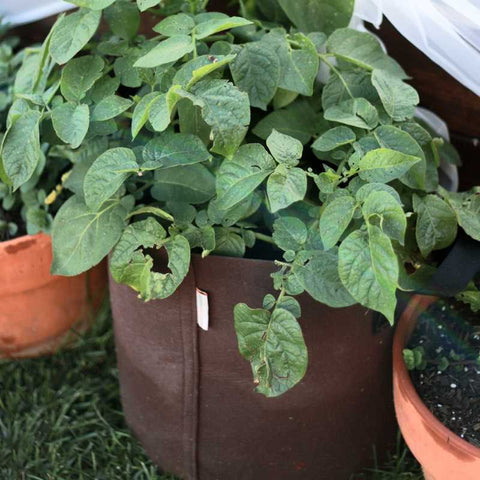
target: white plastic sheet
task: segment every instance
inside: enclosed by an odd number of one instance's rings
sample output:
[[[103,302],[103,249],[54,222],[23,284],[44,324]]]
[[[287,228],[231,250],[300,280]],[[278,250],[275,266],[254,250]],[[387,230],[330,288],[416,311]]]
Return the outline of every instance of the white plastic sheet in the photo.
[[[32,22],[61,12],[74,7],[75,6],[61,0],[0,0],[0,17],[3,17],[3,22],[13,25],[19,25]]]
[[[460,82],[475,93],[480,96],[480,0],[356,0],[355,11],[355,18],[373,23],[376,27],[380,25],[383,13],[395,27],[406,38]]]

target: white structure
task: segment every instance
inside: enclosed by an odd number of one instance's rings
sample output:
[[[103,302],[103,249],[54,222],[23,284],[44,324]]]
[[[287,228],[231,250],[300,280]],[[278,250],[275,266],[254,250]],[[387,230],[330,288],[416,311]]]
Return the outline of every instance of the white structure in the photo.
[[[401,34],[460,82],[475,93],[480,96],[480,0],[356,0],[355,11],[355,18],[373,23],[378,29],[384,14]]]
[[[0,16],[4,17],[3,22],[15,25],[19,25],[35,21],[59,13],[68,9],[74,8],[74,5],[60,0],[0,0]]]

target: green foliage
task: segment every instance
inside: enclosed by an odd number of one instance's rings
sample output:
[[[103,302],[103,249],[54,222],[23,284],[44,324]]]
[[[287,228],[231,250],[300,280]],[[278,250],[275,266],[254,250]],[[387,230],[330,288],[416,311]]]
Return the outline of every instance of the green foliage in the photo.
[[[480,291],[474,282],[470,282],[470,283],[465,290],[456,296],[456,299],[468,304],[473,312],[480,312]]]
[[[206,0],[163,2],[155,0],[77,0],[80,10],[60,18],[42,46],[26,53],[12,89],[12,104],[3,140],[0,171],[3,203],[35,181],[46,162],[55,174],[68,173],[61,181],[55,177],[53,202],[61,191],[71,196],[59,209],[53,224],[53,272],[72,276],[90,268],[112,251],[110,266],[114,279],[133,287],[145,301],[167,297],[176,290],[189,270],[191,250],[206,255],[243,256],[261,241],[270,244],[277,258],[272,279],[277,295],[266,295],[261,309],[239,304],[235,309],[235,326],[242,355],[250,361],[258,391],[268,396],[280,395],[301,380],[307,368],[307,353],[298,320],[302,313],[295,296],[306,292],[318,301],[337,308],[357,303],[382,313],[393,323],[397,289],[419,282],[420,275],[407,276],[406,271],[436,269],[435,251],[453,243],[458,225],[478,241],[480,237],[478,192],[451,194],[438,187],[438,160],[459,162],[453,151],[431,136],[414,118],[419,95],[405,82],[406,74],[383,50],[374,36],[347,28],[353,7],[352,0],[327,0],[250,2],[242,5],[245,18],[205,11]],[[149,38],[138,34],[139,23],[145,10],[159,18]],[[169,273],[156,272],[150,248],[164,249]],[[320,64],[331,72],[325,86],[319,81]],[[96,32],[102,18],[107,29],[100,37]],[[27,218],[43,215],[33,208]]]
[[[331,33],[337,28],[347,26],[353,12],[354,4],[354,0],[297,0],[293,2],[288,0],[278,0],[280,5],[294,25],[300,30],[304,32],[323,32],[327,34]]]
[[[444,200],[434,195],[427,195],[422,198],[414,194],[413,201],[414,210],[417,214],[416,231],[416,238],[420,249],[423,255],[427,256],[431,251],[446,248],[455,240],[457,232],[457,223],[454,212]]]
[[[423,346],[417,346],[411,349],[407,348],[403,350],[403,359],[408,370],[425,370],[428,365],[434,365],[437,370],[443,372],[454,368],[463,370],[467,366],[472,364],[478,366],[480,365],[480,355],[473,359],[462,353],[458,353],[453,350],[449,352],[444,352],[441,348],[439,353],[434,355],[427,354]]]
[[[300,327],[295,317],[290,311],[277,306],[271,313],[265,309],[250,309],[246,304],[237,304],[234,310],[235,324],[239,345],[240,353],[251,362],[254,380],[257,391],[271,397],[280,395],[292,387],[302,379],[306,371],[307,361],[307,353]]]
[[[95,33],[99,25],[101,17],[101,13],[96,10],[81,9],[73,14],[65,16],[59,18],[52,30],[52,36],[48,51],[53,60],[59,64],[65,64],[81,51]]]
[[[40,54],[25,50],[17,53],[18,38],[8,37],[0,42],[0,141],[3,145],[0,160],[0,241],[8,240],[27,233],[32,234],[50,230],[53,214],[57,207],[45,203],[48,193],[55,188],[60,180],[62,165],[54,164],[46,171],[46,158],[39,142],[39,125],[40,113],[31,111],[27,100],[16,98],[17,93],[28,94],[35,79],[36,71],[41,68],[39,61]],[[21,80],[16,78],[16,73],[20,70],[26,76]],[[60,196],[60,192],[55,191],[54,196]]]

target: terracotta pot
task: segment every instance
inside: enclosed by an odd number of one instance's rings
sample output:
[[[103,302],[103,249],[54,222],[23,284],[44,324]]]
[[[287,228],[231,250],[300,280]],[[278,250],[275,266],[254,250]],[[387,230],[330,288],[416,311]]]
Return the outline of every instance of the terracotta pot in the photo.
[[[415,327],[419,315],[429,307],[436,299],[436,297],[414,296],[401,318],[395,336],[393,352],[393,360],[394,368],[393,375],[395,408],[399,424],[406,443],[423,468],[426,480],[480,480],[480,449],[462,439],[441,423],[430,411],[425,405],[415,390],[404,362],[402,353]]]
[[[17,357],[38,355],[52,352],[68,341],[73,329],[83,331],[92,320],[106,292],[106,262],[102,263],[87,273],[74,277],[60,277],[49,274],[52,257],[50,237],[44,234],[25,236],[9,241],[0,243],[0,357]]]
[[[309,354],[309,368],[302,382],[279,398],[267,398],[254,392],[250,365],[239,353],[233,323],[233,306],[243,301],[252,306],[261,306],[264,294],[272,292],[270,273],[276,270],[273,262],[267,261],[212,256],[204,259],[194,255],[188,276],[174,295],[162,301],[142,302],[131,288],[110,282],[110,286],[123,408],[129,425],[155,463],[166,471],[191,480],[249,480],[253,479],[272,480],[308,479],[317,480],[349,480],[353,474],[373,465],[373,445],[380,456],[394,445],[397,427],[394,417],[391,384],[391,350],[393,331],[388,327],[375,331],[373,313],[357,306],[343,309],[331,309],[304,295],[299,297],[303,312],[301,323]],[[209,294],[210,325],[207,332],[197,326],[195,294],[196,286]]]

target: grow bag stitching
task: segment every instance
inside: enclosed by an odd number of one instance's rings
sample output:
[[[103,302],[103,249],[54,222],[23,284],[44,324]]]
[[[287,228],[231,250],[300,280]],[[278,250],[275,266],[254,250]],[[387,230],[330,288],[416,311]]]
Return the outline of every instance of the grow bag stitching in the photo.
[[[197,480],[197,442],[198,420],[198,362],[197,327],[195,317],[195,307],[194,303],[195,279],[193,265],[188,274],[185,291],[189,297],[189,302],[180,302],[180,311],[184,365],[183,406],[183,464],[186,475],[189,480]]]

